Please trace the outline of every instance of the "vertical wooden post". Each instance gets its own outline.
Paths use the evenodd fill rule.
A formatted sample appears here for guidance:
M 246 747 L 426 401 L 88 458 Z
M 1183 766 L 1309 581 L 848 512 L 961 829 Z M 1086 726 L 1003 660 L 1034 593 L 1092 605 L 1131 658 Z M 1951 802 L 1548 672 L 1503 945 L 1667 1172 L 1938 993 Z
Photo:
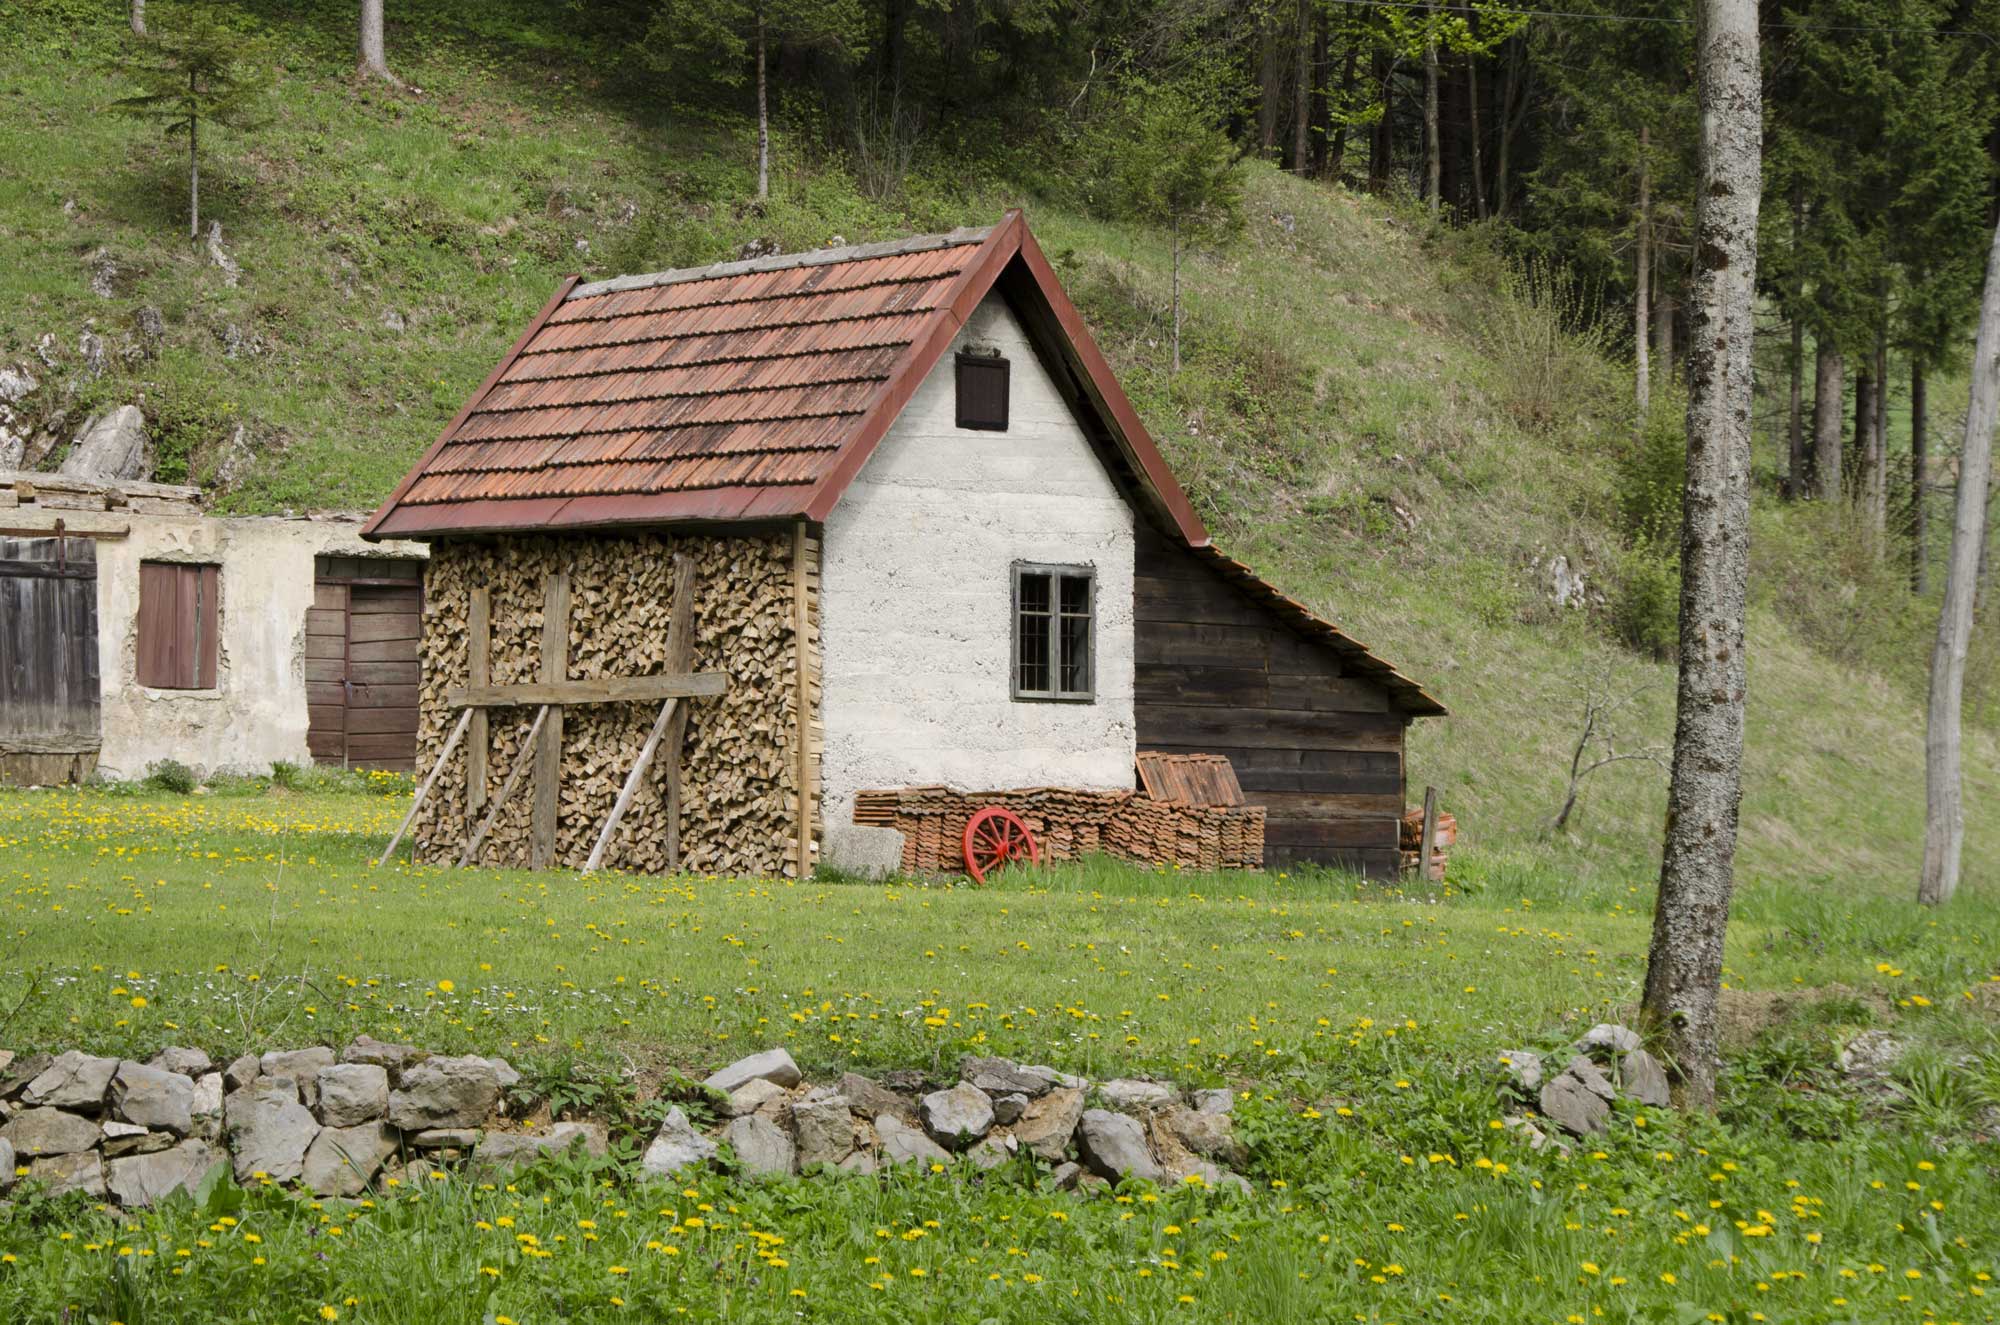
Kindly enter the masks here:
M 796 777 L 798 797 L 796 859 L 796 877 L 802 881 L 811 876 L 817 765 L 813 747 L 814 707 L 811 576 L 813 563 L 804 519 L 794 524 L 793 547 L 793 598 L 796 668 Z
M 1436 844 L 1438 821 L 1438 793 L 1434 786 L 1425 786 L 1419 865 L 1419 879 L 1427 881 L 1431 879 Z
M 535 763 L 532 806 L 529 868 L 546 869 L 555 857 L 558 835 L 560 799 L 560 775 L 563 756 L 563 707 L 554 704 L 548 708 L 539 746 L 534 751 Z M 546 579 L 540 679 L 546 682 L 566 681 L 569 643 L 570 582 L 567 570 L 553 571 Z
M 490 679 L 490 591 L 485 585 L 471 589 L 468 622 L 468 685 L 476 688 L 488 684 Z M 469 821 L 486 805 L 489 752 L 488 715 L 484 707 L 473 709 L 468 735 L 467 776 L 467 815 Z

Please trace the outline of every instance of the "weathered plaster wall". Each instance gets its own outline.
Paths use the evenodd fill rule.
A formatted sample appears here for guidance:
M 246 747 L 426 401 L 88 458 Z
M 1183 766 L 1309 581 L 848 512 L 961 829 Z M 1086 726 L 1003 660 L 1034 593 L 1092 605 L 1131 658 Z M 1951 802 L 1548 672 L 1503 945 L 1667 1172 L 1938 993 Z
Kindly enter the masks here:
M 969 790 L 1037 785 L 1129 788 L 1134 778 L 1133 653 L 1134 518 L 1001 297 L 993 295 L 971 317 L 954 348 L 997 347 L 1011 363 L 1010 428 L 1004 432 L 961 430 L 955 425 L 955 371 L 947 354 L 918 391 L 825 524 L 822 598 L 824 759 L 823 800 L 829 824 L 849 822 L 856 790 L 939 783 Z M 1020 560 L 1095 566 L 1097 576 L 1096 700 L 1092 703 L 1015 702 L 1010 698 L 1012 565 Z
M 130 526 L 128 536 L 98 541 L 98 620 L 103 738 L 98 770 L 114 779 L 144 776 L 148 763 L 171 757 L 204 773 L 268 771 L 273 761 L 309 762 L 303 657 L 306 614 L 313 601 L 316 555 L 424 557 L 424 545 L 402 542 L 367 544 L 358 539 L 359 517 L 301 519 L 122 514 L 96 518 Z M 159 690 L 134 682 L 141 561 L 194 562 L 220 565 L 218 685 L 213 690 Z

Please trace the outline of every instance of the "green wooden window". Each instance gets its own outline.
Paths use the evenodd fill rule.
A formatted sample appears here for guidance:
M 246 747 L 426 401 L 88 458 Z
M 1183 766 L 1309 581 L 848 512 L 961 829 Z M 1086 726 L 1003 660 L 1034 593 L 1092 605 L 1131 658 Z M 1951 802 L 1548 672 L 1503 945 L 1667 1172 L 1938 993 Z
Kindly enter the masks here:
M 1013 642 L 1012 697 L 1017 700 L 1094 701 L 1094 674 L 1095 574 L 1091 567 L 1016 563 L 1013 569 Z

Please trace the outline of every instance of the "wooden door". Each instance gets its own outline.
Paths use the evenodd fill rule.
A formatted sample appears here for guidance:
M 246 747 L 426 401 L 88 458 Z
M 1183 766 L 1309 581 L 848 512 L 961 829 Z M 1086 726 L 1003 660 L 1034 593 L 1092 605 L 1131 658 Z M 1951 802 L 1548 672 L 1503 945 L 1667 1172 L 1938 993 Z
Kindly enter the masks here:
M 354 579 L 323 576 L 316 582 L 314 608 L 308 613 L 306 662 L 310 751 L 316 763 L 413 771 L 415 764 L 420 671 L 421 583 L 410 579 Z
M 0 538 L 0 781 L 33 784 L 84 780 L 94 771 L 100 746 L 101 716 L 98 646 L 95 544 L 87 538 Z

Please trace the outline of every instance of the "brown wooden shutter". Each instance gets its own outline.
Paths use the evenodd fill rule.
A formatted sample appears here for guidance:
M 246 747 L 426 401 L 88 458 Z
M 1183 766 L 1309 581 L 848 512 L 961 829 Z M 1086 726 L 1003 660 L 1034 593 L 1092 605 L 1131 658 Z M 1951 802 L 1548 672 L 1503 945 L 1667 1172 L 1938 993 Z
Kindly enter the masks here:
M 1004 358 L 960 353 L 956 360 L 957 427 L 969 429 L 1005 431 L 1009 424 L 1009 362 Z
M 219 568 L 213 565 L 143 562 L 140 569 L 140 594 L 136 654 L 136 675 L 140 685 L 165 689 L 211 689 L 217 686 L 219 647 Z

